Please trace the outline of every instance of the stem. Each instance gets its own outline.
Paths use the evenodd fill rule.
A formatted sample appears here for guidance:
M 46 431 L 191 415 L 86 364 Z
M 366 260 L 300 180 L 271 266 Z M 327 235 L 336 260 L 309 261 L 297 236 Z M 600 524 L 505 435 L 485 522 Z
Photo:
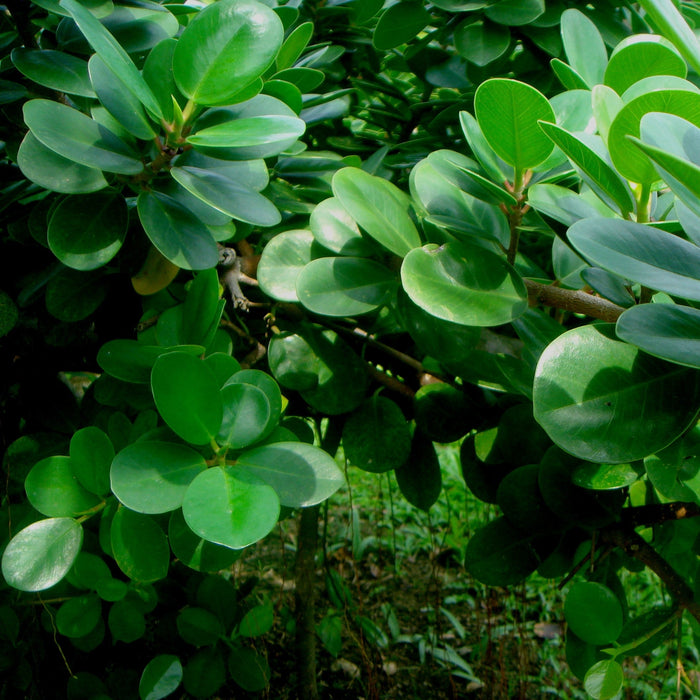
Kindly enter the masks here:
M 580 313 L 596 319 L 614 323 L 624 311 L 625 309 L 603 298 L 577 290 L 571 290 L 543 284 L 526 279 L 525 283 L 527 288 L 530 305 L 540 304 L 576 313 Z
M 529 207 L 526 203 L 526 198 L 524 190 L 529 182 L 531 175 L 531 171 L 526 171 L 516 168 L 514 172 L 514 178 L 512 186 L 507 187 L 518 201 L 510 207 L 502 206 L 502 210 L 505 212 L 508 219 L 510 232 L 510 239 L 507 254 L 507 261 L 510 265 L 514 265 L 517 255 L 520 236 L 520 228 L 524 214 L 526 213 Z
M 638 189 L 635 191 L 637 208 L 637 223 L 648 223 L 651 218 L 651 186 L 649 183 L 640 185 Z

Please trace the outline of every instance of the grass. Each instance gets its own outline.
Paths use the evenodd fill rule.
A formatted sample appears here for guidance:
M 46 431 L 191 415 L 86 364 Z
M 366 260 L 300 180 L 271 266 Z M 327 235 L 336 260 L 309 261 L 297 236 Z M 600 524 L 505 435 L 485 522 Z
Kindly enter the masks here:
M 321 646 L 319 668 L 322 691 L 327 698 L 436 698 L 587 698 L 580 681 L 570 672 L 565 660 L 564 590 L 559 590 L 559 582 L 534 575 L 524 583 L 509 589 L 489 588 L 472 579 L 463 568 L 465 544 L 476 529 L 498 515 L 497 507 L 477 501 L 464 487 L 456 447 L 448 445 L 440 450 L 443 479 L 442 494 L 427 514 L 406 503 L 391 474 L 369 474 L 352 467 L 347 469 L 347 485 L 328 502 L 322 517 L 323 545 L 318 567 L 325 566 L 327 585 L 320 593 L 319 608 Z M 645 699 L 698 698 L 698 658 L 690 625 L 684 623 L 678 635 L 646 656 L 627 658 L 624 697 Z M 245 566 L 256 565 L 263 580 L 273 571 L 278 580 L 289 581 L 293 573 L 294 520 L 282 524 L 278 541 L 268 538 L 253 560 L 246 558 Z M 622 573 L 632 617 L 664 601 L 658 580 L 649 571 Z M 278 585 L 277 609 L 282 631 L 267 649 L 272 657 L 279 654 L 276 644 L 293 647 L 291 602 Z M 274 675 L 268 697 L 283 699 L 291 677 L 282 663 L 278 679 Z

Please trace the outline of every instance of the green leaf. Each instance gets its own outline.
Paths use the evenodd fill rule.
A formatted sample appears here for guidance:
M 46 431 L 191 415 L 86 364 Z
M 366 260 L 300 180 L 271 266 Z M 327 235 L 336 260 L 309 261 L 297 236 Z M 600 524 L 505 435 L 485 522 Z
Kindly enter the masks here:
M 587 139 L 582 135 L 577 136 L 554 124 L 544 122 L 540 122 L 540 126 L 545 133 L 583 173 L 584 179 L 606 203 L 619 211 L 624 219 L 635 209 L 634 198 L 628 186 L 608 163 L 592 148 L 586 143 Z
M 553 109 L 545 97 L 536 89 L 524 83 L 515 80 L 500 78 L 494 78 L 486 81 L 479 86 L 475 94 L 474 102 L 476 116 L 484 136 L 493 150 L 504 160 L 520 171 L 536 166 L 547 158 L 553 150 L 553 145 L 542 132 L 537 121 L 555 122 L 556 118 Z
M 126 52 L 105 27 L 77 0 L 60 0 L 60 5 L 67 10 L 81 31 L 96 53 L 110 68 L 124 84 L 129 91 L 133 93 L 153 116 L 160 119 L 163 115 L 157 100 L 140 73 Z
M 700 72 L 700 45 L 695 34 L 671 0 L 641 0 L 640 4 L 662 33 L 670 40 L 696 72 Z
M 697 502 L 700 491 L 700 461 L 697 456 L 700 443 L 700 436 L 697 424 L 681 438 L 668 447 L 644 459 L 644 467 L 649 480 L 657 492 L 666 499 L 673 500 Z
M 122 641 L 126 643 L 131 643 L 140 639 L 144 636 L 146 629 L 145 617 L 142 611 L 131 600 L 123 599 L 114 603 L 110 609 L 108 617 L 108 625 L 114 641 Z
M 314 209 L 310 216 L 309 225 L 314 238 L 321 245 L 332 252 L 347 256 L 353 256 L 366 257 L 371 255 L 375 250 L 371 243 L 362 237 L 356 222 L 343 207 L 338 198 L 331 197 L 319 203 Z
M 648 184 L 657 181 L 659 177 L 651 162 L 628 137 L 640 137 L 640 122 L 646 113 L 661 112 L 677 115 L 700 127 L 700 94 L 694 91 L 679 89 L 661 89 L 646 93 L 634 98 L 622 107 L 611 124 L 608 135 L 608 146 L 613 164 L 621 175 L 634 182 Z
M 1 338 L 8 334 L 17 324 L 19 317 L 19 311 L 14 301 L 7 293 L 0 289 L 0 338 Z
M 357 168 L 349 167 L 336 172 L 332 180 L 333 192 L 348 213 L 371 237 L 391 252 L 403 257 L 410 251 L 420 245 L 420 237 L 410 217 L 402 194 L 395 185 L 382 178 L 371 175 Z
M 606 660 L 597 661 L 585 674 L 584 685 L 587 693 L 596 700 L 610 700 L 618 696 L 623 686 L 624 678 L 624 672 L 622 666 L 615 659 Z
M 527 308 L 527 294 L 524 283 L 516 271 L 499 256 L 481 247 L 464 243 L 451 242 L 441 246 L 431 244 L 415 250 L 406 256 L 401 269 L 401 277 L 404 289 L 414 303 L 438 318 L 460 324 L 474 326 L 494 326 L 509 322 L 521 315 Z
M 140 139 L 147 140 L 153 139 L 156 135 L 143 107 L 137 97 L 130 92 L 119 78 L 112 70 L 98 55 L 94 55 L 89 62 L 90 77 L 95 91 L 100 102 L 115 119 L 119 122 L 120 126 L 132 135 Z
M 64 52 L 47 49 L 43 50 L 31 49 L 20 47 L 12 50 L 11 58 L 14 65 L 24 75 L 35 82 L 46 87 L 65 93 L 91 98 L 95 96 L 88 74 L 88 64 L 83 60 Z
M 29 130 L 20 145 L 17 157 L 18 164 L 22 172 L 28 179 L 44 188 L 58 192 L 69 194 L 74 194 L 94 192 L 107 187 L 107 182 L 101 170 L 83 165 L 60 155 L 44 145 Z
M 112 490 L 117 498 L 130 509 L 139 513 L 156 514 L 168 512 L 179 508 L 189 485 L 199 473 L 207 468 L 203 457 L 188 446 L 175 443 L 141 440 L 122 449 L 113 460 L 110 473 Z
M 272 627 L 274 620 L 272 605 L 269 602 L 257 605 L 248 611 L 240 622 L 238 631 L 241 636 L 248 637 L 256 637 L 268 633 Z
M 109 471 L 114 455 L 114 449 L 111 441 L 105 432 L 94 426 L 89 426 L 79 430 L 73 434 L 70 443 L 70 462 L 72 470 L 80 484 L 90 492 L 99 495 L 105 495 L 110 491 Z
M 640 478 L 640 469 L 632 464 L 603 464 L 581 463 L 574 471 L 572 475 L 573 483 L 584 488 L 595 490 L 606 490 L 619 489 L 629 486 Z
M 191 20 L 179 39 L 173 57 L 173 74 L 177 85 L 184 95 L 197 104 L 208 106 L 229 104 L 234 102 L 235 96 L 260 77 L 273 62 L 283 41 L 283 26 L 276 13 L 261 3 L 250 0 L 224 0 L 201 11 Z
M 213 467 L 200 474 L 192 483 L 186 493 L 183 505 L 183 514 L 188 525 L 195 533 L 204 539 L 234 549 L 241 549 L 260 540 L 270 532 L 278 520 L 280 504 L 279 499 L 273 488 L 239 468 L 231 467 Z
M 424 29 L 431 19 L 430 15 L 421 2 L 413 0 L 404 0 L 385 9 L 380 16 L 374 31 L 372 40 L 374 47 L 378 50 L 383 51 L 394 48 L 411 40 Z
M 277 71 L 283 70 L 292 66 L 297 60 L 307 46 L 313 34 L 314 26 L 313 22 L 304 22 L 295 28 L 287 37 L 278 52 L 275 60 L 275 64 Z
M 55 619 L 56 627 L 59 633 L 70 638 L 77 638 L 89 634 L 101 620 L 101 602 L 98 596 L 93 594 L 75 597 L 63 603 L 57 611 Z
M 247 451 L 240 456 L 237 462 L 238 466 L 262 481 L 270 485 L 276 492 L 281 505 L 294 508 L 310 506 L 326 500 L 344 484 L 344 478 L 334 459 L 324 451 L 312 445 L 302 443 L 282 441 Z
M 469 146 L 482 168 L 493 181 L 499 183 L 513 176 L 512 169 L 509 165 L 499 158 L 487 141 L 477 120 L 468 112 L 462 110 L 459 114 L 460 120 L 460 125 Z
M 63 268 L 60 272 L 51 278 L 46 289 L 46 308 L 56 318 L 63 321 L 74 322 L 86 318 L 98 308 L 106 296 L 108 288 L 102 271 L 78 271 L 67 268 Z
M 208 269 L 216 266 L 219 258 L 216 242 L 208 228 L 186 208 L 170 197 L 155 191 L 144 191 L 138 196 L 137 205 L 139 218 L 150 240 L 163 256 L 179 267 L 196 270 Z
M 600 135 L 607 148 L 609 129 L 611 124 L 624 104 L 621 97 L 610 88 L 604 85 L 595 85 L 592 91 L 592 107 L 599 135 Z
M 79 270 L 91 270 L 100 267 L 108 262 L 118 253 L 125 239 L 128 225 L 128 212 L 125 198 L 116 190 L 108 190 L 94 194 L 70 196 L 62 200 L 53 210 L 48 226 L 48 243 L 51 250 L 62 263 L 69 267 Z
M 570 65 L 583 79 L 589 88 L 603 82 L 603 78 L 608 61 L 607 51 L 602 37 L 595 23 L 580 11 L 572 8 L 564 11 L 561 16 L 560 23 L 561 33 L 565 52 Z
M 511 40 L 510 30 L 500 25 L 486 21 L 474 21 L 467 20 L 456 27 L 454 34 L 455 47 L 460 55 L 470 62 L 480 67 L 485 66 L 501 57 L 508 50 Z
M 238 551 L 204 540 L 194 533 L 186 523 L 181 508 L 171 514 L 168 529 L 168 536 L 171 548 L 174 554 L 183 564 L 196 571 L 213 573 L 227 569 L 241 556 Z
M 54 456 L 43 459 L 32 468 L 25 481 L 25 488 L 28 500 L 34 508 L 44 515 L 52 517 L 75 516 L 88 511 L 100 503 L 100 498 L 86 490 L 77 480 L 73 471 L 70 457 L 60 456 Z
M 172 38 L 168 38 L 158 43 L 149 53 L 143 67 L 143 77 L 160 105 L 164 119 L 168 122 L 172 122 L 174 118 L 173 96 L 179 95 L 173 76 L 172 64 L 173 54 L 178 41 Z
M 222 313 L 222 306 L 220 302 L 219 280 L 217 271 L 213 268 L 199 272 L 190 284 L 183 308 L 182 337 L 184 343 L 208 347 L 212 341 L 215 332 L 218 327 Z
M 271 406 L 264 392 L 258 388 L 249 384 L 237 383 L 224 386 L 221 390 L 221 394 L 224 410 L 222 424 L 216 439 L 219 444 L 234 449 L 241 449 L 253 444 L 263 438 L 268 429 L 272 416 Z
M 590 89 L 584 78 L 577 73 L 574 69 L 564 62 L 556 58 L 550 61 L 551 68 L 563 86 L 569 90 Z
M 299 274 L 307 263 L 313 259 L 313 252 L 312 247 L 314 240 L 313 235 L 308 230 L 290 230 L 277 235 L 264 247 L 258 268 L 257 277 L 260 286 L 264 293 L 271 297 L 280 301 L 298 302 L 296 283 Z
M 287 82 L 295 86 L 300 92 L 304 94 L 312 92 L 322 84 L 325 78 L 323 71 L 311 68 L 303 67 L 295 67 L 280 71 L 274 75 L 275 79 Z
M 539 487 L 539 465 L 531 464 L 518 467 L 504 476 L 497 489 L 496 500 L 507 521 L 514 526 L 524 531 L 537 532 L 541 533 L 561 529 L 561 524 L 557 517 L 547 506 Z
M 156 405 L 161 415 L 172 430 L 185 440 L 194 444 L 207 444 L 216 436 L 222 423 L 223 411 L 222 399 L 214 374 L 203 361 L 182 352 L 173 352 L 161 356 L 154 362 L 151 378 L 151 386 Z
M 226 669 L 222 653 L 216 648 L 207 648 L 199 651 L 189 659 L 184 670 L 184 689 L 195 698 L 208 698 L 217 694 L 217 692 L 226 681 Z
M 479 529 L 470 539 L 466 547 L 465 566 L 469 573 L 484 584 L 492 586 L 506 586 L 521 582 L 537 569 L 542 559 L 543 544 L 541 540 L 529 533 L 525 533 L 510 525 L 502 516 Z
M 141 700 L 159 700 L 173 693 L 179 686 L 183 677 L 183 670 L 179 658 L 173 655 L 162 654 L 153 658 L 145 667 L 139 680 L 139 696 Z
M 396 480 L 402 494 L 410 504 L 426 512 L 437 501 L 442 489 L 441 466 L 433 442 L 419 431 L 415 431 L 412 438 L 409 459 L 395 473 Z
M 120 506 L 111 522 L 111 545 L 114 558 L 121 571 L 130 578 L 141 583 L 149 583 L 166 578 L 169 566 L 170 552 L 166 536 L 156 521 L 148 515 L 141 514 Z
M 695 418 L 700 392 L 700 374 L 646 355 L 634 347 L 615 339 L 613 325 L 604 324 L 579 328 L 566 332 L 551 343 L 542 355 L 537 366 L 533 392 L 535 418 L 558 446 L 580 458 L 595 462 L 623 463 L 640 459 L 666 446 L 679 437 Z
M 81 525 L 71 518 L 60 517 L 37 521 L 24 528 L 11 539 L 2 556 L 2 572 L 6 582 L 12 587 L 25 592 L 34 592 L 48 589 L 63 579 L 71 568 L 82 546 L 83 532 Z
M 668 304 L 643 304 L 629 309 L 622 314 L 616 323 L 616 332 L 619 338 L 640 348 L 650 354 L 683 365 L 700 369 L 700 311 L 693 308 Z
M 599 646 L 612 644 L 618 637 L 623 627 L 623 612 L 619 600 L 611 590 L 600 583 L 588 582 L 577 582 L 570 589 L 566 597 L 564 608 L 564 614 L 567 622 L 574 634 L 585 642 Z
M 325 257 L 309 262 L 298 274 L 296 282 L 297 295 L 300 302 L 311 312 L 327 316 L 343 317 L 361 315 L 371 312 L 388 303 L 397 285 L 395 275 L 385 266 L 372 260 L 353 257 Z
M 611 55 L 605 74 L 604 83 L 621 95 L 631 86 L 638 81 L 651 76 L 676 76 L 684 79 L 687 74 L 687 66 L 683 58 L 675 49 L 671 43 L 662 37 L 644 34 L 628 37 L 618 44 Z
M 223 625 L 218 617 L 206 609 L 193 607 L 186 607 L 178 614 L 176 622 L 179 635 L 186 643 L 196 647 L 214 645 L 224 633 Z
M 398 469 L 408 461 L 411 450 L 411 433 L 409 425 L 399 407 L 391 400 L 375 395 L 349 416 L 343 428 L 343 445 L 347 459 L 356 466 L 368 472 L 381 473 Z
M 198 130 L 187 138 L 187 142 L 196 147 L 211 149 L 256 149 L 256 158 L 266 158 L 280 153 L 287 149 L 305 132 L 306 126 L 304 121 L 295 116 L 271 115 L 253 116 L 224 122 Z
M 489 3 L 484 11 L 485 16 L 491 20 L 498 23 L 510 26 L 523 26 L 531 23 L 539 17 L 545 12 L 545 4 L 544 0 L 499 0 L 496 4 Z
M 131 148 L 113 133 L 90 118 L 78 111 L 60 103 L 42 99 L 36 99 L 25 103 L 23 110 L 24 118 L 32 133 L 43 145 L 65 158 L 83 165 L 126 175 L 136 175 L 143 171 L 144 165 Z
M 283 410 L 283 399 L 280 388 L 275 379 L 265 372 L 255 369 L 244 369 L 237 372 L 227 380 L 226 385 L 239 384 L 251 385 L 261 390 L 265 395 L 269 403 L 271 412 L 269 424 L 266 428 L 265 434 L 271 432 L 278 422 Z
M 222 174 L 205 169 L 185 166 L 172 168 L 170 172 L 173 178 L 188 191 L 215 209 L 239 220 L 258 226 L 273 226 L 281 222 L 281 215 L 273 203 L 258 192 L 242 183 L 228 178 Z
M 439 383 L 423 385 L 416 393 L 414 397 L 414 408 L 416 425 L 426 435 L 436 442 L 445 443 L 450 443 L 460 439 L 477 424 L 478 418 L 475 414 L 473 404 L 463 391 L 447 384 Z
M 700 157 L 697 150 L 700 142 L 700 129 L 684 119 L 673 115 L 658 113 L 648 113 L 642 119 L 640 129 L 642 140 L 632 139 L 636 146 L 642 150 L 654 163 L 659 174 L 678 198 L 690 208 L 693 213 L 700 216 Z
M 569 229 L 568 237 L 573 246 L 592 263 L 615 274 L 653 289 L 700 302 L 700 282 L 697 272 L 700 261 L 700 249 L 693 244 L 667 232 L 633 222 L 617 220 L 606 221 L 605 226 L 600 226 L 600 222 L 590 219 L 577 222 Z

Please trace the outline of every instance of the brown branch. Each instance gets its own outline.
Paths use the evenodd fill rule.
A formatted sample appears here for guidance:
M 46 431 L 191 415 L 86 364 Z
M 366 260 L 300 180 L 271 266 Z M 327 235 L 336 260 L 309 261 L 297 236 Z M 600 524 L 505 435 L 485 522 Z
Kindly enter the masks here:
M 621 526 L 632 529 L 641 526 L 648 526 L 670 521 L 700 516 L 700 504 L 685 502 L 673 502 L 660 504 L 652 504 L 624 509 L 621 514 Z
M 398 393 L 411 399 L 415 396 L 415 392 L 407 385 L 395 378 L 385 373 L 368 363 L 365 363 L 366 370 L 372 378 L 389 389 Z
M 656 574 L 679 605 L 690 613 L 694 618 L 700 622 L 700 604 L 695 602 L 693 590 L 686 582 L 661 555 L 636 532 L 620 527 L 610 527 L 600 532 L 603 540 L 620 548 L 630 556 L 639 561 Z
M 596 319 L 614 323 L 626 309 L 603 298 L 577 290 L 566 289 L 544 284 L 526 279 L 525 283 L 528 291 L 528 297 L 531 307 L 539 304 L 575 313 L 583 314 Z

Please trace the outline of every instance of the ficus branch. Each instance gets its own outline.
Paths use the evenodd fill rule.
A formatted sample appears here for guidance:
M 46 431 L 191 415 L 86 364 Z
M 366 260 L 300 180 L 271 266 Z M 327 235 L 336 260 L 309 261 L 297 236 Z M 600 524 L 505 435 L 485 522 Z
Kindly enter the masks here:
M 700 505 L 690 502 L 671 502 L 638 506 L 624 509 L 621 514 L 621 523 L 623 527 L 632 528 L 655 525 L 670 521 L 696 517 L 700 516 Z
M 525 279 L 530 306 L 534 306 L 539 304 L 575 313 L 583 314 L 596 319 L 614 323 L 626 309 L 606 299 L 581 291 L 561 288 Z

